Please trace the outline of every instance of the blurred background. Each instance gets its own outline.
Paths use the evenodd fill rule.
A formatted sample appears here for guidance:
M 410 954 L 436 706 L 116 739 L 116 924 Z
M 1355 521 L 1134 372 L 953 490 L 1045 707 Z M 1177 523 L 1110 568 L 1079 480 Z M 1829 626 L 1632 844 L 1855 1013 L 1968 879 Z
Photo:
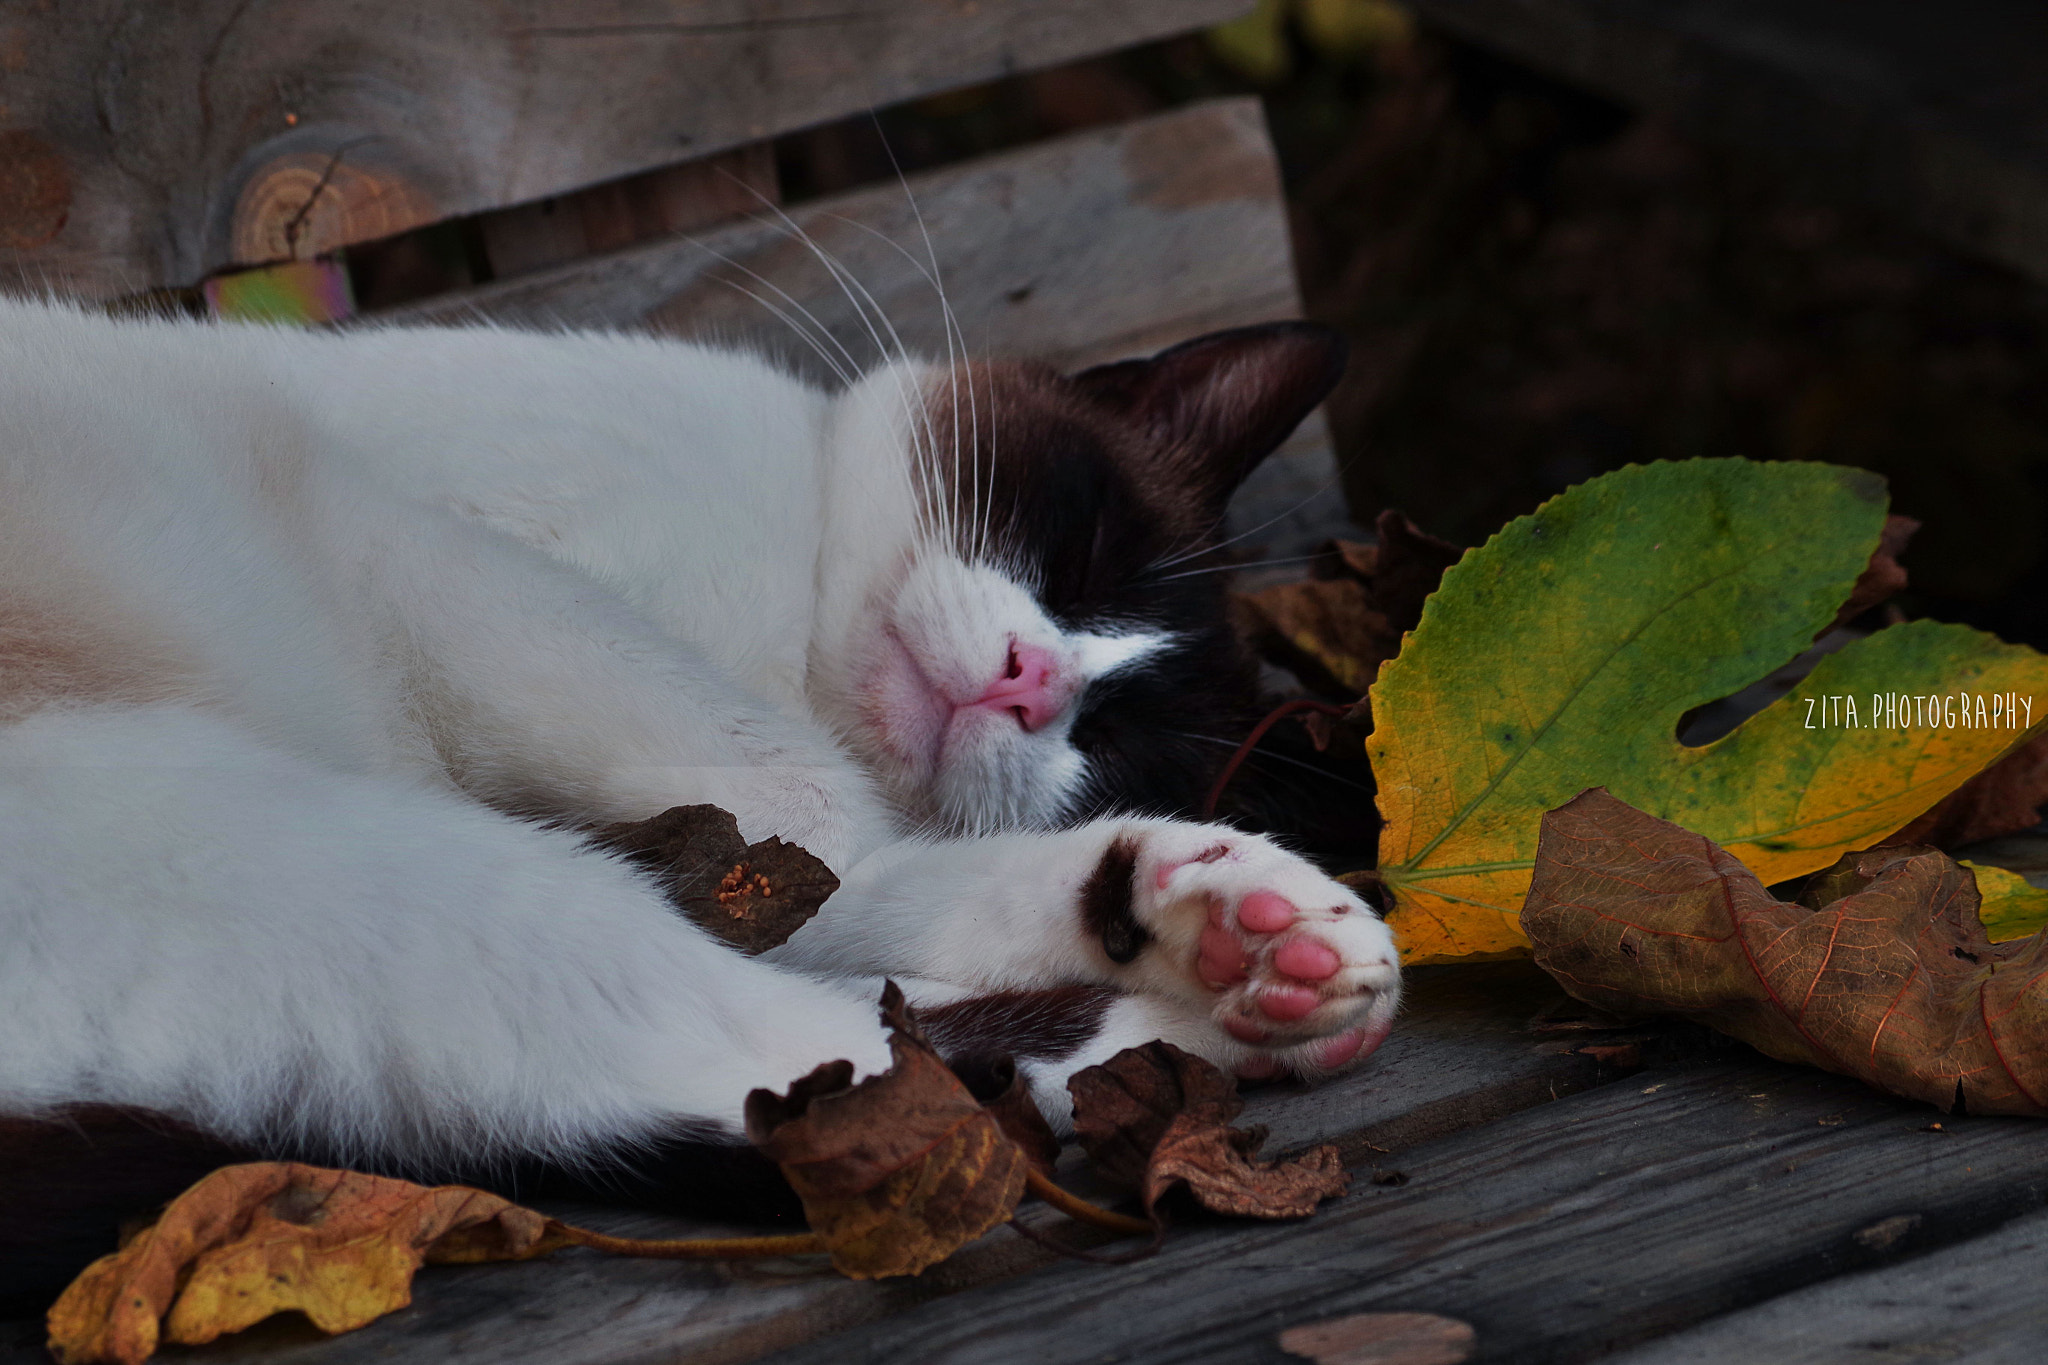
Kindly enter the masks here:
M 2048 648 L 2048 384 L 2048 290 L 2019 271 L 1936 238 L 1901 213 L 1872 206 L 1821 159 L 1687 134 L 1682 119 L 1620 102 L 1443 28 L 1392 0 L 1264 0 L 1250 17 L 1201 33 L 917 102 L 783 140 L 780 167 L 791 198 L 874 179 L 888 157 L 876 127 L 908 168 L 1217 95 L 1251 92 L 1262 100 L 1280 160 L 1306 312 L 1349 333 L 1355 362 L 1328 409 L 1353 521 L 1396 507 L 1436 534 L 1469 545 L 1568 485 L 1632 461 L 1719 455 L 1836 461 L 1884 473 L 1898 510 L 1924 522 L 1908 554 L 1907 613 L 1966 622 Z M 1800 128 L 1768 130 L 1799 153 Z

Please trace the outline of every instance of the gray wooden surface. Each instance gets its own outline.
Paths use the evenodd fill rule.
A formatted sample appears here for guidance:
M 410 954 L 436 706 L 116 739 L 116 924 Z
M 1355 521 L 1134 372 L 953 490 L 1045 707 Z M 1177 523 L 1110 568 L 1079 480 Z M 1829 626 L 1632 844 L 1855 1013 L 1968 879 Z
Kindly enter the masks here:
M 2035 1214 L 1963 1244 L 1880 1269 L 1845 1275 L 1609 1358 L 1611 1365 L 1727 1365 L 1734 1362 L 1766 1362 L 1771 1365 L 1872 1365 L 1888 1362 L 1941 1362 L 1945 1365 L 2036 1365 L 2048 1356 L 2048 1215 Z
M 1478 1329 L 1477 1361 L 1541 1362 L 1586 1360 L 1764 1298 L 1981 1233 L 2048 1203 L 2048 1135 L 2036 1120 L 1950 1120 L 1944 1133 L 1924 1132 L 1931 1114 L 1842 1079 L 1761 1062 L 1693 1070 L 1651 1071 L 1387 1158 L 1409 1178 L 1399 1187 L 1364 1183 L 1303 1226 L 1185 1228 L 1158 1258 L 1121 1268 L 1064 1264 L 937 1300 L 860 1329 L 769 1357 L 778 1365 L 1007 1365 L 1011 1362 L 1284 1362 L 1276 1334 L 1288 1327 L 1371 1310 L 1452 1315 Z
M 586 0 L 442 0 L 430 4 L 293 0 L 83 0 L 0 6 L 0 247 L 0 287 L 56 287 L 97 297 L 192 282 L 221 267 L 310 254 L 651 169 L 879 106 L 1212 24 L 1248 7 L 1247 0 Z
M 912 352 L 944 357 L 948 339 L 931 261 L 968 349 L 976 355 L 1032 356 L 1070 367 L 1147 352 L 1207 330 L 1298 315 L 1299 305 L 1277 168 L 1257 101 L 1234 99 L 1199 104 L 1100 131 L 1088 132 L 792 208 L 786 220 L 765 206 L 756 218 L 549 268 L 361 319 L 452 321 L 483 319 L 514 326 L 651 327 L 668 333 L 764 346 L 817 378 L 830 378 L 830 367 L 798 333 L 808 327 L 843 367 L 870 366 L 898 336 Z M 1250 480 L 1232 509 L 1232 530 L 1276 556 L 1298 553 L 1345 524 L 1345 512 L 1320 413 Z M 889 322 L 863 319 L 857 293 Z M 843 288 L 834 266 L 859 286 Z
M 1964 248 L 2048 280 L 2048 10 L 2030 0 L 1948 0 L 1933 6 L 1908 0 L 1619 0 L 1411 0 L 1412 8 L 1434 25 L 1641 108 L 1669 114 L 1690 130 L 1754 151 L 1827 189 L 1865 201 Z

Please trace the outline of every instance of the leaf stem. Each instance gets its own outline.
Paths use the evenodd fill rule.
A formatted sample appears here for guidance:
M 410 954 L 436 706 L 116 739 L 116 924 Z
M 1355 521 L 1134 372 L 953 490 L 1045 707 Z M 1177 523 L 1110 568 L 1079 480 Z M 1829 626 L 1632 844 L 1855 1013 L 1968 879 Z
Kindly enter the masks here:
M 1073 1195 L 1034 1168 L 1027 1168 L 1026 1175 L 1027 1188 L 1051 1206 L 1073 1219 L 1128 1236 L 1151 1235 L 1155 1230 L 1154 1223 L 1113 1212 Z
M 1313 712 L 1336 718 L 1347 716 L 1353 708 L 1304 698 L 1285 702 L 1261 719 L 1230 757 L 1207 794 L 1201 809 L 1204 818 L 1213 818 L 1224 791 L 1258 743 L 1277 722 L 1289 716 L 1305 712 Z
M 824 1252 L 828 1250 L 823 1238 L 814 1232 L 733 1238 L 639 1239 L 612 1236 L 552 1221 L 550 1231 L 569 1243 L 611 1254 L 643 1258 L 689 1260 L 725 1260 L 776 1257 Z

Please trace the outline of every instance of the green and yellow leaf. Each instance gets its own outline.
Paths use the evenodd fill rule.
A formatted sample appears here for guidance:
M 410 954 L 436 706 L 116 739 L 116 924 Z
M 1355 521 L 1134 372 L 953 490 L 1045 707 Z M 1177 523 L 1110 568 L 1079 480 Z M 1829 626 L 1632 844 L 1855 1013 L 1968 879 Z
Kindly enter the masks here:
M 1688 710 L 1736 692 L 1799 655 L 1830 622 L 1875 548 L 1887 511 L 1883 480 L 1864 471 L 1817 464 L 1699 460 L 1629 467 L 1576 487 L 1509 525 L 1447 572 L 1398 658 L 1384 666 L 1370 694 L 1376 730 L 1369 744 L 1383 819 L 1379 872 L 1396 900 L 1390 919 L 1409 963 L 1514 955 L 1527 950 L 1516 918 L 1529 883 L 1541 815 L 1589 787 L 1602 786 L 1641 810 L 1700 832 L 1733 853 L 1767 885 L 1820 868 L 1893 832 L 2048 721 L 2048 657 L 1962 626 L 1920 621 L 1881 631 L 1825 658 L 1793 692 L 1710 745 L 1686 747 L 1676 733 Z M 1924 699 L 1966 695 L 2017 702 L 2019 719 L 1951 713 L 1930 726 Z

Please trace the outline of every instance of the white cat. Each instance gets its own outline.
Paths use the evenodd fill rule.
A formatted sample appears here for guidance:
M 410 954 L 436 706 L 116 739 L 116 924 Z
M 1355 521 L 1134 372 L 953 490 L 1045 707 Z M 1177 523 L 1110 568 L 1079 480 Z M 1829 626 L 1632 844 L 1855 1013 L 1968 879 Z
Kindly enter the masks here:
M 255 1147 L 427 1170 L 493 1155 L 577 1156 L 678 1132 L 737 1139 L 743 1098 L 843 1056 L 870 1073 L 889 1061 L 875 1006 L 881 976 L 900 979 L 943 1048 L 969 1059 L 1011 1052 L 1058 1124 L 1071 1071 L 1156 1036 L 1242 1072 L 1322 1074 L 1355 1061 L 1384 1037 L 1399 997 L 1395 949 L 1374 911 L 1298 857 L 1238 829 L 1122 812 L 1191 809 L 1249 692 L 1213 582 L 1171 568 L 1209 544 L 1227 494 L 1326 392 L 1341 359 L 1331 335 L 1299 323 L 1240 330 L 1067 379 L 1028 365 L 885 364 L 839 394 L 816 390 L 756 357 L 643 337 L 413 329 L 335 334 L 102 316 L 40 303 L 0 302 L 0 1115 L 85 1103 L 145 1107 Z M 728 808 L 749 840 L 778 834 L 822 856 L 844 886 L 785 947 L 749 960 L 681 919 L 645 874 L 576 832 L 697 802 Z

